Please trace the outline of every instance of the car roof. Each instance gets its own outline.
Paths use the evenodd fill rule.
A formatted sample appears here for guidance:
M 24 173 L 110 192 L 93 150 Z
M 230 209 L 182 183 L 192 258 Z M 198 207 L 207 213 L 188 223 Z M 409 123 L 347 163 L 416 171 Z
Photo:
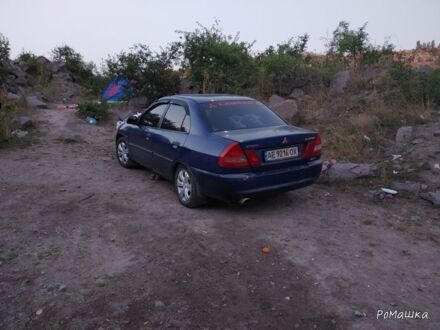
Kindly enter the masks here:
M 189 100 L 198 103 L 203 103 L 221 101 L 234 101 L 253 100 L 252 98 L 248 97 L 230 94 L 178 94 L 176 95 L 163 97 L 159 100 L 178 100 L 187 101 Z

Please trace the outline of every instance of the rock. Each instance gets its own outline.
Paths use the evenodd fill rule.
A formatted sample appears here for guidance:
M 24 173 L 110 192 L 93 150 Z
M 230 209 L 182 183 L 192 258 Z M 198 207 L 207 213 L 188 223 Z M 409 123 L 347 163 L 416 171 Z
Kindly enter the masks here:
M 278 95 L 274 94 L 269 99 L 268 106 L 271 108 L 276 105 L 286 100 L 282 97 Z
M 27 116 L 20 116 L 15 118 L 14 118 L 9 125 L 10 129 L 13 130 L 24 130 L 29 128 L 33 126 L 33 122 L 31 118 Z
M 350 78 L 350 72 L 349 70 L 345 70 L 339 72 L 335 74 L 331 81 L 330 85 L 330 89 L 329 91 L 331 95 L 339 94 L 343 92 L 346 87 L 348 82 Z
M 47 104 L 40 100 L 35 96 L 27 96 L 26 99 L 26 101 L 29 107 L 34 108 L 45 109 L 49 108 L 47 106 Z
M 141 97 L 135 97 L 130 99 L 128 103 L 128 105 L 138 109 L 142 109 L 146 107 L 148 103 L 148 98 L 144 96 L 139 96 Z
M 18 129 L 13 131 L 12 130 L 11 135 L 16 137 L 18 138 L 22 138 L 27 135 L 28 135 L 28 132 L 23 130 Z
M 7 97 L 7 99 L 12 101 L 16 101 L 20 100 L 20 96 L 14 93 L 8 92 Z
M 415 138 L 412 142 L 413 145 L 420 144 L 424 142 L 425 140 L 422 138 L 417 138 L 416 140 Z
M 289 96 L 289 98 L 295 99 L 302 98 L 300 97 L 304 96 L 304 91 L 301 89 L 295 88 Z
M 355 310 L 354 313 L 355 316 L 358 317 L 366 317 L 366 314 L 357 310 Z
M 67 288 L 68 287 L 64 284 L 60 284 L 58 287 L 58 290 L 61 292 L 65 292 Z
M 394 182 L 391 184 L 391 188 L 396 190 L 399 192 L 406 192 L 416 194 L 420 192 L 424 187 L 424 185 L 416 182 L 409 181 L 405 181 L 403 182 Z
M 161 301 L 160 300 L 156 300 L 154 303 L 155 308 L 158 309 L 163 309 L 165 308 L 165 304 Z
M 197 92 L 197 90 L 189 80 L 183 79 L 180 82 L 179 90 L 179 94 L 191 94 Z
M 289 122 L 290 122 L 294 123 L 298 121 L 296 117 L 298 116 L 298 107 L 295 101 L 288 99 L 290 100 L 285 100 L 272 106 L 271 109 L 274 111 L 280 116 Z
M 22 86 L 24 86 L 28 84 L 28 80 L 29 76 L 20 66 L 14 63 L 11 63 L 10 68 L 10 72 L 12 76 L 10 80 L 11 80 L 16 84 Z
M 355 127 L 360 128 L 364 128 L 375 127 L 379 125 L 380 121 L 378 117 L 377 116 L 365 113 L 361 113 L 359 114 L 355 114 L 350 117 L 350 121 Z
M 341 163 L 335 162 L 327 171 L 327 175 L 330 181 L 341 180 L 350 180 L 363 178 L 374 177 L 376 174 L 377 166 L 371 164 L 349 163 Z
M 105 280 L 101 278 L 100 278 L 95 281 L 95 285 L 99 287 L 104 287 L 106 284 Z
M 438 191 L 429 192 L 421 194 L 420 193 L 420 197 L 432 203 L 434 207 L 439 208 L 440 208 L 440 190 L 436 190 Z
M 405 126 L 398 129 L 396 135 L 395 141 L 398 149 L 402 149 L 412 140 L 414 128 L 410 126 Z
M 79 143 L 84 142 L 84 141 L 80 134 L 67 130 L 62 130 L 64 131 L 61 131 L 59 136 L 58 139 L 59 140 L 65 143 Z

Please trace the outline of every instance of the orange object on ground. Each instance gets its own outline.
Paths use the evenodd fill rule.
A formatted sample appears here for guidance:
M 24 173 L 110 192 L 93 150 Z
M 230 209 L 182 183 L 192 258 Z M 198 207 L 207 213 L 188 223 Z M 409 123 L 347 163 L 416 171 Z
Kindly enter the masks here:
M 265 246 L 261 249 L 264 254 L 269 254 L 270 250 L 270 248 L 266 246 Z

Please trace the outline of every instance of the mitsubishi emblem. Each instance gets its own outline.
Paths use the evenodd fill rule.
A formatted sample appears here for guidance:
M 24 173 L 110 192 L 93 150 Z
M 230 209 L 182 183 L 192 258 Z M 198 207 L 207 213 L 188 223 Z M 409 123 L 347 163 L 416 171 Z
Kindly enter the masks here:
M 283 142 L 282 140 L 282 144 L 288 144 L 288 140 L 287 137 L 284 137 Z

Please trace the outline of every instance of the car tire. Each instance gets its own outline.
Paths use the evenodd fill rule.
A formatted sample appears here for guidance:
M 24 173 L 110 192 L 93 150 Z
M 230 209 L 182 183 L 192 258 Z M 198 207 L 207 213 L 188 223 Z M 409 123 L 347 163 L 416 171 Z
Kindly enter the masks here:
M 117 140 L 116 147 L 116 155 L 119 163 L 122 167 L 127 168 L 133 168 L 137 166 L 135 162 L 131 160 L 129 153 L 128 144 L 126 139 L 122 137 Z
M 200 188 L 194 176 L 188 168 L 180 164 L 175 172 L 174 181 L 175 189 L 180 202 L 183 206 L 190 208 L 195 208 L 203 204 L 206 200 L 204 196 L 200 192 Z

